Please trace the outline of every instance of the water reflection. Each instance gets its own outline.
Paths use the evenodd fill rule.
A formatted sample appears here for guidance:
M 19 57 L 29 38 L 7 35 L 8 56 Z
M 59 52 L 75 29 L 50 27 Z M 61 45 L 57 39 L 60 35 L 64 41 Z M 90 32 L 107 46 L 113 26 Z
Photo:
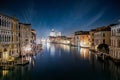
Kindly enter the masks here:
M 40 53 L 32 58 L 32 57 L 27 59 L 30 60 L 30 64 L 25 66 L 14 66 L 16 67 L 12 70 L 4 70 L 0 69 L 0 80 L 36 80 L 44 80 L 41 78 L 45 78 L 43 79 L 48 80 L 55 77 L 64 77 L 70 79 L 72 76 L 73 80 L 89 80 L 87 79 L 95 80 L 99 80 L 97 79 L 104 80 L 120 80 L 120 66 L 114 64 L 112 61 L 108 60 L 102 61 L 96 58 L 95 54 L 91 53 L 89 50 L 89 49 L 75 47 L 61 44 L 55 44 L 57 45 L 51 44 L 47 44 L 44 48 L 42 53 Z M 45 54 L 43 56 L 39 56 L 43 53 Z M 51 58 L 52 56 L 52 60 Z M 55 80 L 57 80 L 56 78 Z M 69 77 L 66 77 L 67 76 Z
M 89 49 L 83 48 L 81 48 L 80 51 L 80 57 L 83 59 L 89 59 Z
M 51 56 L 54 57 L 55 53 L 55 46 L 53 45 L 51 45 L 50 50 Z
M 70 46 L 68 45 L 61 45 L 61 49 L 62 47 L 65 51 L 70 52 Z
M 2 70 L 2 76 L 6 76 L 7 75 L 9 71 L 7 70 Z
M 47 47 L 46 45 L 48 52 L 50 48 L 50 43 L 47 43 Z

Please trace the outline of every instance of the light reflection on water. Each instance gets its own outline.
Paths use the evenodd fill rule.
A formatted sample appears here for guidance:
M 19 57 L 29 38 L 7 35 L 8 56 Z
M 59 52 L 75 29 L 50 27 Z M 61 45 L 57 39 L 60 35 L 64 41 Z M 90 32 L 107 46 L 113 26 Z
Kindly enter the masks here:
M 82 59 L 89 59 L 89 49 L 81 48 L 80 51 L 80 55 Z
M 87 79 L 94 80 L 120 80 L 120 67 L 116 65 L 111 61 L 109 60 L 103 61 L 99 60 L 96 56 L 89 51 L 89 49 L 75 47 L 67 45 L 59 44 L 53 45 L 55 44 L 49 44 L 49 43 L 45 45 L 44 44 L 43 51 L 32 58 L 27 58 L 30 59 L 30 64 L 23 67 L 24 66 L 17 66 L 13 69 L 15 70 L 0 70 L 0 80 L 35 80 L 39 80 L 43 78 L 46 80 L 48 80 L 56 77 L 57 79 L 61 77 L 65 77 L 68 79 L 75 78 L 72 80 L 89 80 Z

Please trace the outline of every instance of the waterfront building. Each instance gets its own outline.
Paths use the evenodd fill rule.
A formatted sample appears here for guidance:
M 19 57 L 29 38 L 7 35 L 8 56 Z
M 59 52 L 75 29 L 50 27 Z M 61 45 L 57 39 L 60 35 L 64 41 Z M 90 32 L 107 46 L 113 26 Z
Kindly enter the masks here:
M 54 30 L 53 28 L 51 32 L 50 33 L 51 38 L 52 37 L 56 37 L 56 35 Z
M 31 24 L 29 24 L 19 23 L 20 29 L 20 45 L 21 51 L 21 55 L 26 55 L 27 53 L 31 53 L 31 49 L 32 43 L 31 42 L 32 38 L 31 40 L 32 35 L 31 30 L 32 26 L 31 28 Z
M 2 14 L 0 14 L 0 59 L 4 61 L 8 61 L 8 60 L 19 56 L 20 50 L 19 37 L 20 39 L 19 35 L 20 37 L 19 30 L 19 22 L 17 18 L 16 17 L 12 17 Z
M 31 30 L 31 50 L 32 54 L 35 54 L 36 48 L 36 30 L 32 29 Z
M 54 43 L 58 43 L 60 41 L 58 41 L 61 37 L 62 36 L 61 32 L 55 32 L 55 30 L 53 28 L 51 32 L 50 31 L 49 41 Z
M 95 50 L 97 50 L 98 46 L 101 44 L 107 44 L 109 47 L 110 45 L 111 40 L 110 42 L 111 32 L 111 26 L 106 26 L 108 27 L 100 27 L 95 30 L 97 30 L 94 34 L 94 42 Z
M 80 36 L 80 47 L 90 47 L 90 43 L 89 40 L 90 38 L 89 31 L 83 31 L 82 35 L 81 33 Z
M 56 36 L 62 36 L 61 32 L 56 32 Z
M 74 41 L 75 46 L 80 46 L 80 33 L 81 35 L 83 31 L 76 31 L 74 34 L 74 39 L 75 43 Z
M 96 29 L 92 29 L 90 32 L 90 36 L 89 40 L 91 49 L 94 49 L 94 34 L 96 31 Z
M 71 37 L 61 36 L 59 43 L 69 45 L 71 45 Z
M 75 32 L 75 44 L 76 46 L 85 47 L 90 47 L 89 37 L 90 39 L 89 31 L 79 31 Z
M 75 34 L 72 34 L 71 37 L 71 45 L 74 46 L 75 46 Z
M 113 25 L 115 26 L 111 27 L 111 42 L 110 51 L 110 55 L 113 59 L 118 60 L 120 60 L 120 24 L 116 24 L 118 25 Z

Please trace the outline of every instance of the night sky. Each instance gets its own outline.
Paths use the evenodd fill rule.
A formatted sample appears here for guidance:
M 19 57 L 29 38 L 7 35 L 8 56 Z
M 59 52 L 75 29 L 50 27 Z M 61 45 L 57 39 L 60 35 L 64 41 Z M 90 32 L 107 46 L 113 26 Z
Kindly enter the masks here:
M 48 36 L 50 31 L 54 28 L 56 31 L 60 31 L 65 35 L 69 35 L 75 31 L 84 30 L 89 30 L 93 28 L 99 27 L 104 25 L 108 25 L 112 23 L 117 23 L 120 18 L 120 0 L 0 0 L 0 12 L 11 16 L 15 16 L 21 21 L 19 22 L 27 23 L 31 23 L 33 28 L 37 30 L 38 36 Z

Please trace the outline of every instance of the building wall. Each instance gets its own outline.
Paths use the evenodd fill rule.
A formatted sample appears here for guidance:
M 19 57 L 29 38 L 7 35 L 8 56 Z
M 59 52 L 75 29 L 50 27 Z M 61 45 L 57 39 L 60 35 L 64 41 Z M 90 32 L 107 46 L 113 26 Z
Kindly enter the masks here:
M 75 46 L 80 46 L 80 35 L 75 35 L 74 39 L 75 37 L 75 44 L 74 42 Z
M 100 32 L 96 32 L 94 35 L 94 44 L 95 46 L 101 44 L 105 43 L 106 44 L 110 46 L 110 42 L 111 32 L 109 31 L 98 31 Z
M 75 46 L 75 35 L 73 33 L 71 36 L 71 45 Z
M 117 25 L 112 27 L 111 30 L 111 41 L 110 52 L 110 56 L 115 59 L 120 59 L 120 24 Z
M 31 31 L 31 44 L 32 42 L 31 47 L 32 51 L 31 49 L 32 54 L 35 54 L 36 50 L 36 32 L 33 28 Z
M 81 35 L 80 36 L 80 46 L 83 47 L 90 47 L 89 36 L 91 35 L 85 34 Z
M 21 55 L 27 55 L 25 54 L 29 53 L 31 52 L 27 52 L 26 49 L 26 48 L 31 47 L 31 35 L 32 37 L 31 32 L 31 24 L 25 24 L 21 23 L 19 24 L 20 28 L 20 45 L 21 51 Z
M 90 42 L 89 40 L 90 44 L 91 47 L 94 46 L 94 34 L 95 32 L 94 31 L 90 31 L 90 40 L 89 38 Z
M 19 44 L 19 31 L 18 20 L 14 17 L 7 16 L 3 14 L 0 14 L 0 47 L 1 45 L 0 54 L 0 58 L 4 60 L 8 60 L 9 57 L 17 57 L 18 56 L 20 51 Z

